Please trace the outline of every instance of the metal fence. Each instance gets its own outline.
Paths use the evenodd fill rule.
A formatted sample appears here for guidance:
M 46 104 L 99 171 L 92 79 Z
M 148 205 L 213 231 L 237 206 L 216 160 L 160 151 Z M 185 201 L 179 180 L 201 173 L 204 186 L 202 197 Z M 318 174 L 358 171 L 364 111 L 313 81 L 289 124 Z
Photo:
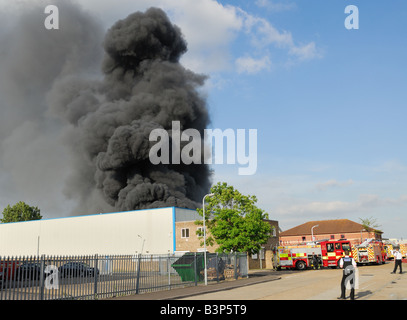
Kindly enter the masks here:
M 204 280 L 204 253 L 186 253 L 184 254 L 158 255 L 125 255 L 62 257 L 43 256 L 39 257 L 14 257 L 0 258 L 0 300 L 44 300 L 67 299 L 98 299 L 150 292 L 161 290 L 169 290 L 176 287 L 197 285 Z M 248 276 L 247 253 L 219 254 L 207 253 L 207 281 L 235 280 Z

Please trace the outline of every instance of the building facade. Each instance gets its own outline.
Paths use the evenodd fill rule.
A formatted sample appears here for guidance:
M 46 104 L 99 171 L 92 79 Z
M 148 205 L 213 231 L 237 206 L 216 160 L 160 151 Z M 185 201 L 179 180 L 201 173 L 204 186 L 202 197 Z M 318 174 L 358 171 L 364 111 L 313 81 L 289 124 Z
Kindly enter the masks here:
M 0 224 L 0 256 L 23 256 L 52 255 L 91 255 L 95 254 L 108 255 L 145 253 L 150 254 L 161 254 L 174 253 L 177 249 L 176 224 L 186 219 L 193 219 L 198 216 L 195 210 L 172 207 L 162 208 L 80 216 Z
M 54 256 L 104 255 L 153 254 L 167 254 L 187 252 L 203 252 L 202 237 L 197 235 L 197 230 L 203 227 L 194 223 L 202 218 L 195 210 L 173 207 L 141 210 L 49 219 L 21 222 L 0 224 L 0 257 L 33 256 L 39 256 L 43 255 Z M 271 249 L 278 244 L 278 221 L 266 220 L 274 228 L 268 242 L 259 254 L 249 257 L 249 268 L 271 268 Z M 207 246 L 207 252 L 215 252 L 219 245 Z
M 330 220 L 310 221 L 280 233 L 280 245 L 289 245 L 304 244 L 308 242 L 322 240 L 333 240 L 344 239 L 348 240 L 353 244 L 360 244 L 365 240 L 371 238 L 381 240 L 382 232 L 371 228 L 367 230 L 360 224 L 347 219 L 339 219 L 335 220 Z

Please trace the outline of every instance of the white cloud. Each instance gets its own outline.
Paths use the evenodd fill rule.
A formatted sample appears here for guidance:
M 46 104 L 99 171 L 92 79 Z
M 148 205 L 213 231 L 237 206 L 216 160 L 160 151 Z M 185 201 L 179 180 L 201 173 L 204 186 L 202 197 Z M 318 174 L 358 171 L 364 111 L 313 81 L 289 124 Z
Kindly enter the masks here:
M 289 50 L 289 54 L 294 56 L 298 58 L 301 61 L 309 60 L 322 57 L 322 53 L 318 50 L 317 50 L 315 42 L 311 42 L 307 44 L 302 46 L 296 46 L 292 45 Z
M 237 6 L 223 4 L 219 1 L 209 0 L 140 0 L 136 2 L 132 0 L 122 0 L 119 5 L 113 1 L 82 0 L 81 5 L 91 12 L 95 14 L 105 23 L 107 28 L 118 19 L 124 18 L 129 14 L 135 11 L 144 10 L 152 6 L 160 7 L 167 12 L 171 20 L 180 27 L 188 43 L 188 51 L 182 58 L 182 63 L 191 70 L 208 74 L 228 70 L 233 70 L 235 60 L 240 58 L 239 65 L 243 62 L 245 66 L 252 65 L 252 70 L 256 70 L 256 65 L 261 71 L 269 65 L 270 58 L 265 57 L 272 46 L 287 50 L 288 55 L 302 61 L 313 59 L 322 56 L 314 42 L 298 45 L 294 42 L 292 34 L 288 31 L 281 31 L 274 27 L 268 20 L 253 15 Z M 235 56 L 231 48 L 239 41 L 245 41 L 242 35 L 249 38 L 250 45 L 247 49 L 252 52 L 258 49 L 257 56 L 263 56 L 263 58 L 257 59 L 247 57 L 243 59 Z M 289 10 L 296 6 L 292 3 L 278 2 L 266 0 L 258 0 L 255 5 L 275 11 Z
M 373 216 L 379 220 L 383 230 L 387 236 L 402 236 L 406 238 L 405 227 L 397 222 L 399 218 L 405 216 L 407 205 L 407 195 L 405 185 L 390 179 L 392 181 L 382 181 L 381 177 L 371 176 L 369 170 L 369 181 L 363 174 L 352 179 L 327 179 L 321 181 L 320 176 L 338 174 L 337 166 L 318 164 L 313 166 L 326 168 L 323 172 L 311 170 L 311 175 L 277 175 L 278 168 L 274 168 L 274 173 L 264 172 L 260 163 L 257 175 L 244 177 L 238 176 L 227 170 L 222 173 L 219 169 L 215 173 L 215 182 L 224 181 L 238 189 L 241 193 L 256 195 L 259 207 L 268 212 L 270 219 L 279 221 L 280 227 L 284 230 L 312 220 L 336 219 L 349 219 L 357 222 L 360 217 L 368 217 Z M 397 168 L 401 170 L 403 166 L 396 166 L 390 165 L 391 169 Z M 301 169 L 308 172 L 312 164 L 307 164 L 306 169 Z M 319 192 L 318 187 L 322 190 L 331 192 Z M 363 171 L 358 168 L 357 173 Z
M 182 64 L 194 71 L 208 74 L 232 69 L 235 59 L 231 47 L 238 41 L 243 40 L 240 36 L 244 34 L 251 39 L 251 46 L 250 50 L 259 49 L 258 56 L 264 56 L 260 60 L 252 58 L 241 61 L 255 65 L 260 65 L 264 67 L 268 64 L 266 56 L 271 46 L 288 50 L 287 54 L 294 57 L 301 61 L 307 60 L 322 56 L 314 42 L 298 45 L 294 42 L 292 34 L 288 31 L 280 31 L 267 20 L 256 16 L 243 10 L 237 6 L 223 4 L 219 1 L 211 0 L 121 0 L 119 4 L 115 1 L 81 0 L 78 3 L 101 21 L 106 29 L 118 20 L 126 17 L 136 11 L 143 11 L 152 6 L 159 7 L 166 11 L 172 21 L 180 27 L 188 43 L 188 51 L 182 58 Z M 278 2 L 267 0 L 257 0 L 256 5 L 270 10 L 277 11 L 289 10 L 295 7 L 294 3 Z M 12 7 L 16 9 L 20 5 L 25 5 L 31 1 L 25 0 L 20 0 Z M 10 8 L 9 2 L 5 0 L 0 0 L 0 5 L 4 8 Z
M 256 59 L 251 57 L 245 56 L 247 57 L 241 57 L 237 59 L 236 60 L 236 65 L 238 73 L 243 73 L 252 74 L 257 73 L 263 70 L 270 70 L 271 64 L 270 58 L 267 56 L 265 56 L 259 59 Z
M 233 60 L 231 57 L 230 46 L 236 38 L 242 27 L 242 19 L 238 16 L 236 7 L 224 5 L 220 2 L 212 0 L 140 0 L 136 1 L 132 0 L 122 0 L 119 5 L 114 1 L 82 0 L 81 5 L 98 16 L 106 25 L 107 29 L 119 19 L 123 19 L 133 12 L 140 11 L 144 11 L 150 7 L 158 7 L 164 10 L 169 16 L 172 22 L 180 27 L 188 45 L 188 51 L 182 58 L 182 64 L 195 72 L 210 73 L 226 70 L 232 67 Z
M 279 31 L 270 23 L 266 19 L 254 16 L 249 14 L 241 9 L 238 10 L 243 20 L 244 31 L 251 36 L 251 40 L 252 44 L 259 48 L 266 47 L 272 44 L 281 47 L 293 46 L 293 41 L 291 33 L 286 31 Z
M 232 6 L 225 6 L 213 0 L 198 0 L 194 1 L 184 0 L 178 1 L 165 1 L 172 19 L 181 29 L 185 37 L 188 44 L 188 51 L 182 59 L 183 64 L 194 71 L 208 73 L 216 72 L 226 70 L 231 67 L 232 55 L 230 51 L 230 47 L 237 36 L 242 26 L 242 21 L 236 12 L 236 8 Z
M 266 19 L 254 16 L 240 9 L 238 11 L 242 17 L 245 33 L 250 36 L 252 45 L 258 49 L 263 50 L 272 46 L 282 49 L 288 50 L 288 54 L 298 59 L 298 61 L 304 61 L 322 57 L 323 55 L 321 51 L 316 46 L 315 41 L 300 45 L 296 44 L 290 31 L 283 30 L 279 30 L 275 27 Z
M 348 217 L 357 213 L 366 212 L 370 212 L 375 209 L 386 207 L 399 206 L 404 206 L 407 202 L 407 195 L 403 195 L 395 199 L 387 198 L 383 198 L 375 194 L 363 194 L 355 201 L 316 201 L 304 202 L 300 204 L 289 205 L 284 205 L 277 208 L 274 210 L 280 215 L 302 215 L 306 213 L 307 217 L 314 216 L 323 216 L 328 219 L 334 217 Z

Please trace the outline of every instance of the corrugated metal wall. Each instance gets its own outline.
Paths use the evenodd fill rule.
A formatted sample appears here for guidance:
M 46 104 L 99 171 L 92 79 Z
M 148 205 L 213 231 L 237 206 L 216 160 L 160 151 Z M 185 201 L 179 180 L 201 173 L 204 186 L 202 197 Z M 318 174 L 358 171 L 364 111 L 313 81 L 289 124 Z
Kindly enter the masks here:
M 174 252 L 174 239 L 173 235 L 175 214 L 176 208 L 158 208 L 155 209 L 71 217 L 24 222 L 0 224 L 0 256 L 33 255 L 77 255 L 100 254 L 125 254 L 140 253 L 143 248 L 143 253 L 158 254 Z

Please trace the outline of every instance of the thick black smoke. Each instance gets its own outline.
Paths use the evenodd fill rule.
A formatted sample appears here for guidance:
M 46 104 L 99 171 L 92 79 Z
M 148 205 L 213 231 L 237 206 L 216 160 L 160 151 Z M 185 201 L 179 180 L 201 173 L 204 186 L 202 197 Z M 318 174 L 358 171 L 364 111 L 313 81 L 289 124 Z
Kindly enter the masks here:
M 65 85 L 63 95 L 59 95 L 59 103 L 66 97 L 66 104 L 70 102 L 69 92 L 78 91 L 79 86 L 83 86 L 82 103 L 78 100 L 73 108 L 79 110 L 84 114 L 92 110 L 90 88 L 93 83 L 87 79 L 93 78 L 99 81 L 101 76 L 100 65 L 103 58 L 103 50 L 101 46 L 105 32 L 103 26 L 92 16 L 71 0 L 24 0 L 22 1 L 0 1 L 0 195 L 0 209 L 21 201 L 40 208 L 43 216 L 52 217 L 112 210 L 95 190 L 94 185 L 75 186 L 77 192 L 85 191 L 89 206 L 84 206 L 81 200 L 81 206 L 74 208 L 78 201 L 78 193 L 73 193 L 73 185 L 67 189 L 72 197 L 66 197 L 64 188 L 65 182 L 73 170 L 77 171 L 83 159 L 75 158 L 75 166 L 72 166 L 72 154 L 66 144 L 71 145 L 71 136 L 66 137 L 66 133 L 72 126 L 54 117 L 55 109 L 47 100 L 48 93 L 56 99 L 57 95 L 54 91 L 64 83 L 71 82 L 74 86 Z M 59 9 L 60 30 L 47 30 L 44 25 L 44 21 L 47 16 L 43 11 L 47 4 L 56 5 Z M 74 111 L 67 115 L 58 108 L 63 118 L 76 116 Z M 61 141 L 63 136 L 68 142 Z
M 199 206 L 203 196 L 210 188 L 210 172 L 207 165 L 174 165 L 153 165 L 149 159 L 149 151 L 152 144 L 149 140 L 149 133 L 156 128 L 164 128 L 171 135 L 172 121 L 180 121 L 182 131 L 191 127 L 202 133 L 209 121 L 206 103 L 199 91 L 205 80 L 204 76 L 196 74 L 184 68 L 179 62 L 181 55 L 186 52 L 187 46 L 179 28 L 171 23 L 166 15 L 161 9 L 151 8 L 145 12 L 137 12 L 117 22 L 108 30 L 103 43 L 105 54 L 102 65 L 103 79 L 91 81 L 82 77 L 69 76 L 55 82 L 47 100 L 53 111 L 72 125 L 72 130 L 69 137 L 75 157 L 75 173 L 68 185 L 71 195 L 78 194 L 84 199 L 98 188 L 107 203 L 118 210 L 128 210 L 168 206 L 195 208 Z

